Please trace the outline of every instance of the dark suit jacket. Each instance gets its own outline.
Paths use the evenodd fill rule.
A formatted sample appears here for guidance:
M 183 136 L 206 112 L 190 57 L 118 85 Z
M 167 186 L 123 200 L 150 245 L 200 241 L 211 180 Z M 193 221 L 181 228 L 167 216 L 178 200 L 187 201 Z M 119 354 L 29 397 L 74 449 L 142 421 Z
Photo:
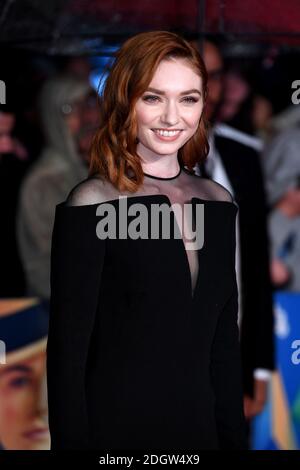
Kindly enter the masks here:
M 235 199 L 239 206 L 240 239 L 241 251 L 242 299 L 242 309 L 243 313 L 241 329 L 241 342 L 244 386 L 245 392 L 252 395 L 253 387 L 253 373 L 256 368 L 263 368 L 272 370 L 274 366 L 273 325 L 272 293 L 269 272 L 269 259 L 266 217 L 267 210 L 262 173 L 258 153 L 248 146 L 227 137 L 215 136 L 215 144 L 218 151 L 235 194 Z

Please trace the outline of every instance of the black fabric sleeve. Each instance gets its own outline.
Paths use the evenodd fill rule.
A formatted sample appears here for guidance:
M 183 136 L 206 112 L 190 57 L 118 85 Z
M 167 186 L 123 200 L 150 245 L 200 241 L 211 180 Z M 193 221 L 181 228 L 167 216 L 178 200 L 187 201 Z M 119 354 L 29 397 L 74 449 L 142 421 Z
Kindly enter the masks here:
M 85 373 L 90 339 L 97 309 L 98 296 L 105 253 L 105 241 L 97 238 L 96 231 L 96 206 L 74 207 L 66 207 L 62 205 L 57 205 L 56 210 L 52 239 L 50 284 L 51 288 L 49 330 L 47 348 L 47 377 L 49 420 L 49 426 L 51 437 L 51 450 L 66 449 L 72 450 L 79 449 L 87 449 L 89 445 L 89 434 L 88 421 L 85 397 Z
M 220 315 L 218 322 L 212 347 L 211 370 L 213 387 L 215 394 L 215 412 L 220 449 L 227 450 L 241 450 L 247 448 L 245 419 L 243 409 L 243 402 L 241 360 L 238 323 L 238 293 L 235 269 L 235 223 L 232 223 L 231 237 L 233 289 L 231 294 L 224 306 Z

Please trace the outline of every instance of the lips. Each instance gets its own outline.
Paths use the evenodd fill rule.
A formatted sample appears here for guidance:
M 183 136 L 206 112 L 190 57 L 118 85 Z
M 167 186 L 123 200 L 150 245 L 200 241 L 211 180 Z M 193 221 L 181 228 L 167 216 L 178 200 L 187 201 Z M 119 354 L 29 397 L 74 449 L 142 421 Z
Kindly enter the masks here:
M 46 427 L 42 427 L 38 428 L 35 428 L 27 432 L 23 433 L 23 436 L 28 439 L 38 440 L 42 440 L 48 437 L 49 435 L 49 429 Z
M 177 139 L 178 138 L 182 131 L 182 129 L 151 129 L 155 135 L 159 140 L 168 141 L 172 141 Z
M 165 132 L 163 131 L 169 132 L 180 131 L 183 129 L 179 128 L 153 128 L 152 130 L 156 131 L 160 131 Z

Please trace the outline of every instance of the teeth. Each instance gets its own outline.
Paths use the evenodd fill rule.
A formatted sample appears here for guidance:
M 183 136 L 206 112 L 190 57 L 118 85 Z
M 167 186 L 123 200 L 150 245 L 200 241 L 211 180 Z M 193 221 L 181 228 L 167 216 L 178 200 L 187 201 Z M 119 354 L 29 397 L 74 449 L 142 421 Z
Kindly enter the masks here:
M 179 130 L 169 131 L 156 129 L 154 132 L 162 136 L 169 137 L 171 137 L 176 135 L 181 131 Z

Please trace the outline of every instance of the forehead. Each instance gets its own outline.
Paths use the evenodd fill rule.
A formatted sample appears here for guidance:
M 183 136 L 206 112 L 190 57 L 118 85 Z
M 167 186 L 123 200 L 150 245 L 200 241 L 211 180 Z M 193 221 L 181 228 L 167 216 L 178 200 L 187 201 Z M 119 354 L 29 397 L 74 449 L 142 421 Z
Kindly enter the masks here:
M 42 368 L 45 362 L 45 352 L 43 351 L 33 355 L 27 358 L 10 365 L 8 364 L 3 367 L 0 367 L 0 378 L 6 375 L 14 372 L 25 373 L 30 373 L 35 372 Z
M 161 61 L 156 70 L 149 86 L 165 91 L 179 92 L 195 88 L 201 91 L 202 85 L 202 79 L 196 72 L 188 61 L 183 59 L 170 59 Z

